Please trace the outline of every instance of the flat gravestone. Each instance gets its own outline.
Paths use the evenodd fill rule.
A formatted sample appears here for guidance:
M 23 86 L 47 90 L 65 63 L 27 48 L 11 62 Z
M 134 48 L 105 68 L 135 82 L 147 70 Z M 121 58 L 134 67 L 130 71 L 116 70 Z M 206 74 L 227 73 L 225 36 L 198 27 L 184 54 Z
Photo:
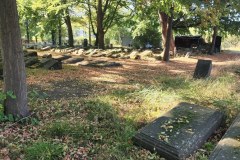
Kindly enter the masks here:
M 43 58 L 44 59 L 41 59 L 40 63 L 36 66 L 38 67 L 42 67 L 48 63 L 53 59 L 51 58 Z
M 53 58 L 59 61 L 61 61 L 71 58 L 73 56 L 65 55 L 61 55 Z
M 212 61 L 210 60 L 205 60 L 199 59 L 196 66 L 194 74 L 194 76 L 192 77 L 197 78 L 206 78 L 210 76 L 212 68 Z
M 62 62 L 54 59 L 52 59 L 46 63 L 43 67 L 43 68 L 51 70 L 57 70 L 62 69 Z
M 209 137 L 220 125 L 223 117 L 223 114 L 215 110 L 209 108 L 191 104 L 187 103 L 180 103 L 179 105 L 146 126 L 138 131 L 138 132 L 133 138 L 133 142 L 138 145 L 153 152 L 157 152 L 161 156 L 167 159 L 176 160 L 185 159 L 202 145 Z
M 240 113 L 227 131 L 214 150 L 210 156 L 209 160 L 240 160 Z
M 70 58 L 63 61 L 63 63 L 70 64 L 74 64 L 78 62 L 80 62 L 84 60 L 85 59 L 81 57 L 79 58 Z
M 39 62 L 38 57 L 29 57 L 25 59 L 25 66 L 28 67 L 29 67 Z
M 80 65 L 94 67 L 102 68 L 103 67 L 118 67 L 122 66 L 122 64 L 115 62 L 101 61 L 84 61 L 81 63 L 79 63 Z
M 38 55 L 36 51 L 27 51 L 29 52 L 25 52 L 24 56 L 27 57 L 37 57 Z

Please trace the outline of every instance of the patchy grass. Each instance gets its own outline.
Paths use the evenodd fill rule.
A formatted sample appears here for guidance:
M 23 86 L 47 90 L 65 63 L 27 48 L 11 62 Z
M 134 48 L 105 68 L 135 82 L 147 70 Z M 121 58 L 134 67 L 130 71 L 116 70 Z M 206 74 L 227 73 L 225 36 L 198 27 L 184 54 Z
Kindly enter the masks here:
M 238 81 L 239 75 L 233 73 L 240 65 L 236 64 L 223 69 L 211 78 L 205 80 L 201 79 L 200 80 L 192 79 L 188 74 L 171 74 L 166 72 L 174 66 L 159 64 L 150 65 L 138 64 L 130 64 L 130 62 L 126 62 L 127 69 L 122 68 L 116 69 L 105 69 L 78 67 L 66 67 L 61 71 L 49 71 L 38 69 L 28 70 L 29 93 L 29 105 L 33 114 L 37 119 L 38 123 L 34 124 L 30 123 L 13 123 L 8 121 L 0 123 L 0 159 L 8 158 L 15 159 L 19 158 L 24 159 L 114 159 L 161 159 L 160 156 L 133 145 L 131 138 L 142 126 L 163 114 L 181 102 L 188 102 L 219 109 L 225 113 L 227 117 L 227 126 L 240 108 L 240 100 L 239 96 L 240 86 Z M 197 159 L 206 160 L 223 132 L 222 131 L 211 138 L 194 156 Z M 121 81 L 97 81 L 94 77 L 106 74 L 110 75 L 110 73 L 119 75 L 114 77 L 122 77 Z M 146 69 L 146 66 L 150 66 L 151 76 L 146 71 L 139 73 L 140 70 Z M 176 68 L 182 68 L 185 64 L 178 63 Z M 130 69 L 136 67 L 134 71 Z
M 26 148 L 25 151 L 25 158 L 26 160 L 41 159 L 47 160 L 58 159 L 62 159 L 64 151 L 63 148 L 64 147 L 60 144 L 58 144 L 50 142 L 36 142 Z

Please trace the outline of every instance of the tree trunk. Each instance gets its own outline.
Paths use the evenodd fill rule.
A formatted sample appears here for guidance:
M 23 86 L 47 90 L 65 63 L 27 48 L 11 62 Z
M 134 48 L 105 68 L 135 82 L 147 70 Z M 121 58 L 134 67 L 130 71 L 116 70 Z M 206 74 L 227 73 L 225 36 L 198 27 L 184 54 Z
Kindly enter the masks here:
M 59 44 L 60 48 L 62 45 L 62 27 L 61 29 L 62 25 L 61 27 L 62 23 L 61 25 L 61 19 L 59 18 L 58 32 L 58 36 Z
M 161 26 L 162 32 L 162 45 L 164 48 L 166 41 L 167 33 L 167 29 L 168 23 L 167 25 L 168 21 L 168 17 L 167 14 L 166 14 L 163 12 L 158 11 L 159 17 L 159 21 Z
M 52 41 L 52 45 L 55 46 L 56 44 L 56 32 L 57 31 L 53 30 L 51 32 Z
M 215 51 L 215 46 L 216 40 L 218 29 L 218 27 L 216 26 L 214 26 L 213 29 L 212 41 L 211 46 L 209 52 L 210 55 L 213 55 Z
M 89 45 L 90 47 L 92 43 L 91 40 L 91 26 L 90 17 L 89 19 L 89 32 L 88 30 L 89 34 L 88 32 L 89 36 Z
M 162 30 L 162 45 L 165 49 L 167 37 L 168 25 L 168 20 L 169 18 L 167 14 L 163 12 L 159 11 L 158 12 L 159 18 L 159 22 L 161 26 Z M 171 31 L 170 42 L 170 47 L 169 51 L 172 51 L 173 54 L 175 54 L 175 43 L 172 32 Z
M 27 42 L 29 45 L 30 41 L 30 37 L 29 28 L 29 23 L 28 18 L 25 23 L 26 23 L 26 30 Z
M 95 45 L 94 43 L 95 47 L 98 47 L 98 43 L 99 45 L 98 40 L 98 33 L 94 34 L 95 36 Z
M 102 0 L 98 0 L 98 4 L 97 17 L 97 25 L 98 41 L 98 48 L 100 49 L 104 49 L 104 35 L 103 20 L 103 15 L 102 4 Z
M 72 30 L 71 17 L 70 19 L 68 8 L 66 12 L 68 12 L 65 14 L 67 14 L 65 18 L 64 18 L 66 26 L 67 26 L 68 34 L 68 42 L 70 47 L 74 47 L 73 30 L 72 32 Z
M 169 53 L 171 45 L 172 34 L 172 30 L 173 14 L 173 8 L 171 8 L 170 12 L 171 16 L 167 18 L 169 19 L 168 20 L 167 35 L 165 44 L 164 51 L 163 61 L 164 61 L 168 62 L 170 58 L 170 51 Z
M 22 49 L 20 29 L 19 25 L 19 21 L 17 9 L 16 0 L 1 0 L 0 3 L 0 45 L 3 57 L 3 64 L 4 90 L 5 94 L 8 91 L 12 91 L 17 98 L 13 99 L 8 96 L 5 102 L 4 111 L 6 115 L 11 114 L 14 116 L 18 116 L 23 117 L 28 116 L 29 112 L 27 105 L 27 95 L 26 74 L 24 61 L 24 57 Z

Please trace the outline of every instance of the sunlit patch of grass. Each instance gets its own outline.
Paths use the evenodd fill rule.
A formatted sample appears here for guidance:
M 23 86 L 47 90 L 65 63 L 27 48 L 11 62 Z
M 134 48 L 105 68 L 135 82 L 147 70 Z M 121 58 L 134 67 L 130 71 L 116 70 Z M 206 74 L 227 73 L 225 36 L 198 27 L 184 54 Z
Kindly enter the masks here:
M 133 119 L 133 120 L 138 121 L 148 121 L 159 116 L 167 110 L 172 107 L 175 103 L 179 101 L 179 97 L 174 91 L 168 90 L 164 90 L 160 87 L 152 86 L 148 88 L 144 88 L 141 90 L 137 91 L 131 95 L 131 99 L 133 99 L 136 105 L 136 107 L 129 111 L 132 112 L 131 113 L 127 115 Z
M 181 93 L 183 97 L 184 98 L 192 100 L 196 102 L 209 102 L 214 99 L 218 98 L 219 99 L 225 98 L 231 94 L 233 85 L 232 82 L 233 80 L 229 77 L 220 77 L 216 79 L 212 79 L 202 80 L 203 79 L 197 80 L 192 80 L 192 81 L 188 90 L 183 90 Z
M 38 77 L 42 75 L 45 75 L 51 71 L 44 69 L 41 68 L 31 69 L 28 68 L 26 69 L 27 75 L 36 76 Z
M 240 100 L 238 95 L 235 90 L 237 86 L 236 81 L 236 77 L 230 74 L 226 74 L 216 78 L 200 79 L 195 79 L 180 77 L 170 77 L 164 76 L 160 78 L 155 81 L 154 85 L 148 86 L 142 86 L 141 89 L 135 90 L 130 92 L 122 90 L 115 91 L 108 95 L 102 96 L 101 95 L 101 99 L 107 103 L 111 103 L 116 109 L 125 110 L 124 117 L 136 121 L 149 121 L 175 106 L 180 102 L 184 101 L 201 105 L 218 108 L 225 112 L 227 110 L 233 110 L 240 105 Z

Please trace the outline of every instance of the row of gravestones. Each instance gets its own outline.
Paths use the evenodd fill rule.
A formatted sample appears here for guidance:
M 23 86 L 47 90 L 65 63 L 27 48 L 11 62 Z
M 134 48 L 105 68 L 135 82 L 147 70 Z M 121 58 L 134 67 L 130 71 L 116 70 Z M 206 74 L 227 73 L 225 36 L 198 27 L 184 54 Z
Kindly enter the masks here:
M 74 57 L 67 55 L 63 55 L 56 57 L 52 58 L 52 55 L 50 54 L 43 55 L 40 59 L 40 57 L 38 57 L 37 52 L 25 52 L 25 63 L 26 67 L 37 68 L 51 69 L 52 70 L 62 69 L 62 63 L 67 64 L 76 64 L 84 66 L 99 67 L 118 67 L 122 65 L 119 63 L 114 62 L 102 61 L 84 60 L 84 58 L 82 57 Z
M 130 59 L 135 59 L 150 60 L 154 61 L 155 60 L 161 60 L 162 58 L 163 57 L 159 54 L 155 54 L 152 50 L 147 50 L 141 51 L 135 50 L 131 52 L 130 51 L 132 50 L 126 49 L 111 49 L 107 50 L 95 49 L 91 49 L 87 50 L 75 48 L 67 48 L 63 49 L 51 49 L 50 51 L 52 52 L 64 54 L 70 54 L 79 56 L 96 57 L 107 57 L 111 58 Z
M 50 56 L 52 55 L 48 55 L 40 59 L 37 54 L 37 52 L 33 51 L 29 52 L 24 52 L 24 56 L 25 66 L 28 67 L 41 68 L 53 70 L 62 69 L 62 63 L 60 59 L 55 59 Z

